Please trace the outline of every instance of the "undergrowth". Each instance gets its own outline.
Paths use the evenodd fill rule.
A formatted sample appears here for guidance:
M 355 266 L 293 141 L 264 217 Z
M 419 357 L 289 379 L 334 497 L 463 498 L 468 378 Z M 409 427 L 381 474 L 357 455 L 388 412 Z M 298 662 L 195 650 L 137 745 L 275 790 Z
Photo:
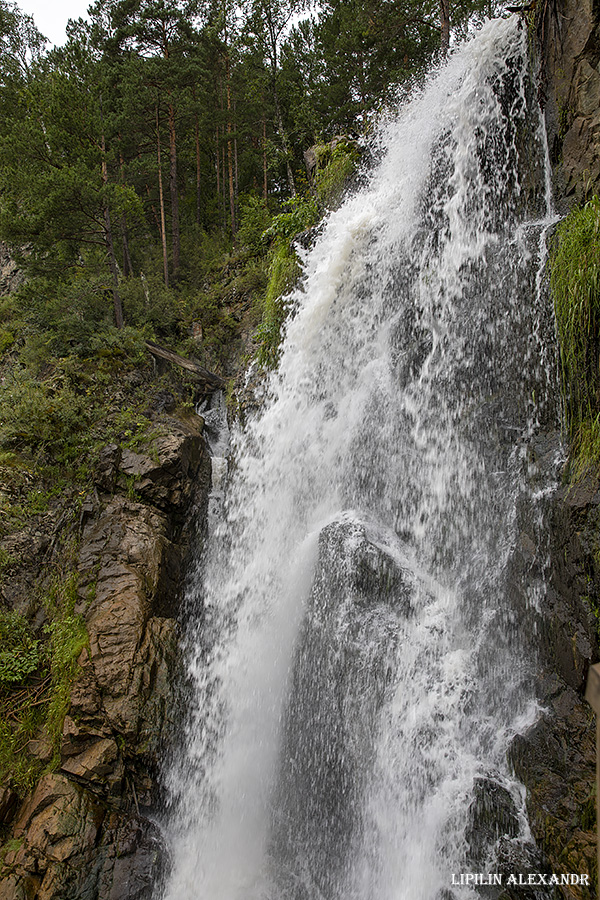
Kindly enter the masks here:
M 22 797 L 31 791 L 44 768 L 53 769 L 60 763 L 60 745 L 64 718 L 68 709 L 71 688 L 77 673 L 79 655 L 89 640 L 83 619 L 74 612 L 77 593 L 77 572 L 71 572 L 61 579 L 54 578 L 46 592 L 43 602 L 48 620 L 39 636 L 35 636 L 25 617 L 16 611 L 0 611 L 0 784 L 9 784 Z M 46 742 L 50 749 L 51 760 L 45 762 L 36 755 L 27 752 L 31 740 Z
M 263 233 L 263 238 L 271 242 L 269 258 L 268 282 L 264 295 L 258 298 L 261 320 L 256 334 L 258 341 L 257 360 L 262 367 L 273 368 L 278 364 L 282 337 L 282 331 L 289 309 L 286 297 L 298 282 L 302 270 L 294 245 L 300 235 L 309 231 L 318 223 L 326 209 L 333 209 L 339 204 L 357 167 L 358 151 L 352 144 L 342 141 L 333 148 L 328 144 L 315 148 L 318 166 L 314 184 L 314 193 L 303 197 L 297 196 L 287 202 L 283 211 L 274 217 L 270 225 Z

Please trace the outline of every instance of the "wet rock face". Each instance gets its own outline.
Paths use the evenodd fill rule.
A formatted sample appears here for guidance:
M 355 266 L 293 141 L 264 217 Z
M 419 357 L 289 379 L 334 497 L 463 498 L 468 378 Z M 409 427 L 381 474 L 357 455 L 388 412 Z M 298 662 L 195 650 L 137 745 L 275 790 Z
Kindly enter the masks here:
M 13 825 L 0 879 L 0 900 L 147 900 L 161 876 L 162 856 L 158 832 L 146 816 L 159 799 L 156 777 L 159 758 L 173 735 L 176 704 L 174 686 L 178 672 L 177 615 L 181 582 L 194 511 L 199 522 L 204 519 L 210 481 L 210 462 L 200 430 L 174 425 L 170 434 L 157 438 L 148 456 L 108 445 L 100 455 L 96 477 L 97 497 L 83 506 L 77 612 L 85 618 L 90 646 L 82 651 L 63 729 L 59 770 L 43 777 L 34 792 L 19 809 L 11 792 L 0 794 L 0 819 Z
M 342 520 L 324 528 L 319 539 L 319 554 L 313 584 L 295 658 L 284 727 L 284 749 L 278 782 L 277 827 L 272 849 L 280 879 L 278 886 L 282 898 L 302 897 L 302 873 L 308 873 L 321 897 L 343 894 L 343 871 L 354 841 L 360 840 L 362 793 L 372 754 L 376 720 L 392 677 L 399 621 L 409 615 L 413 588 L 410 574 L 370 539 L 363 525 Z
M 501 885 L 484 885 L 478 888 L 480 895 L 488 900 L 550 900 L 556 900 L 552 891 L 520 886 L 514 887 L 509 884 L 509 876 L 515 872 L 526 876 L 538 873 L 551 874 L 547 862 L 532 842 L 522 838 L 518 810 L 514 798 L 504 785 L 494 777 L 485 776 L 474 779 L 473 798 L 469 810 L 469 819 L 465 834 L 468 847 L 467 866 L 471 872 L 494 872 L 503 875 Z
M 124 817 L 103 803 L 93 794 L 63 775 L 51 774 L 41 779 L 34 794 L 21 810 L 13 829 L 14 845 L 5 856 L 5 868 L 10 872 L 0 883 L 0 900 L 51 900 L 72 897 L 81 900 L 95 900 L 100 897 L 110 900 L 140 900 L 147 897 L 160 874 L 160 847 L 155 829 L 148 820 L 134 816 Z
M 527 789 L 527 808 L 532 834 L 555 872 L 587 873 L 595 879 L 596 865 L 595 800 L 595 725 L 592 710 L 583 698 L 588 666 L 598 658 L 598 599 L 600 595 L 600 492 L 596 481 L 585 479 L 577 485 L 559 488 L 553 500 L 551 514 L 550 568 L 535 645 L 539 668 L 538 695 L 544 712 L 530 729 L 513 740 L 509 755 L 514 771 Z M 595 889 L 560 887 L 561 896 L 582 900 L 595 897 Z
M 559 194 L 580 199 L 585 183 L 596 192 L 600 185 L 600 27 L 597 8 L 592 0 L 557 0 L 557 2 L 544 4 L 538 17 L 537 29 L 541 47 L 542 65 L 542 95 L 545 105 L 551 160 L 557 168 Z

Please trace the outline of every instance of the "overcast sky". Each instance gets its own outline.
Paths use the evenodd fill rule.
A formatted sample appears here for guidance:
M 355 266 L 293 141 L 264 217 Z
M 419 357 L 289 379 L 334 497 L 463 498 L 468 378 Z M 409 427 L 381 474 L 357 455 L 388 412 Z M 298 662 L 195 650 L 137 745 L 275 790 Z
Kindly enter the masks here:
M 69 19 L 86 18 L 87 9 L 93 0 L 16 0 L 18 6 L 26 13 L 32 15 L 39 30 L 49 39 L 50 43 L 60 45 L 65 42 L 65 27 Z

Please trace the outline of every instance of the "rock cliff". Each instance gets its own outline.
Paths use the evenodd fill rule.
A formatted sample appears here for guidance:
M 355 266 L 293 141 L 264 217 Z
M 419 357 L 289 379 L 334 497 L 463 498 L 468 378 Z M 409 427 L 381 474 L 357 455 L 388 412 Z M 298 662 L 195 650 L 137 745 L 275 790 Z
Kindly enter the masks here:
M 593 888 L 561 887 L 562 896 L 577 898 L 596 897 L 595 718 L 584 697 L 588 667 L 599 659 L 598 599 L 600 595 L 600 484 L 591 473 L 573 485 L 566 479 L 554 495 L 546 514 L 550 537 L 547 555 L 546 590 L 541 603 L 539 629 L 530 647 L 538 666 L 537 692 L 542 712 L 535 725 L 513 742 L 510 754 L 516 774 L 526 786 L 530 828 L 552 871 L 588 873 L 593 881 Z M 600 191 L 600 12 L 592 0 L 547 0 L 536 7 L 535 26 L 540 66 L 540 97 L 545 113 L 557 208 L 562 211 Z M 535 534 L 522 533 L 521 568 L 531 564 L 530 550 L 536 546 Z
M 595 721 L 591 709 L 584 699 L 587 670 L 598 658 L 598 621 L 594 610 L 600 587 L 598 514 L 600 509 L 599 484 L 590 481 L 575 487 L 564 485 L 558 489 L 546 513 L 549 533 L 545 594 L 541 599 L 538 630 L 532 635 L 531 652 L 538 668 L 537 689 L 541 712 L 535 724 L 513 741 L 509 755 L 515 772 L 527 789 L 527 807 L 531 831 L 552 872 L 589 874 L 593 888 L 572 886 L 560 888 L 561 896 L 589 900 L 596 896 L 595 763 Z M 520 568 L 525 571 L 533 562 L 534 534 L 521 533 Z
M 191 534 L 204 520 L 210 482 L 210 461 L 202 435 L 202 419 L 189 413 L 183 421 L 164 415 L 159 419 L 162 433 L 139 453 L 110 444 L 101 451 L 95 475 L 96 488 L 82 505 L 77 570 L 79 574 L 76 612 L 84 617 L 89 640 L 80 657 L 60 740 L 60 760 L 43 775 L 32 795 L 19 805 L 10 790 L 0 796 L 0 818 L 9 832 L 2 851 L 1 900 L 136 900 L 146 898 L 159 877 L 162 861 L 158 831 L 147 816 L 160 797 L 157 776 L 159 758 L 173 732 L 178 664 L 176 619 L 185 561 Z M 49 763 L 53 749 L 43 740 L 31 742 L 28 750 Z
M 554 167 L 557 199 L 566 205 L 591 193 L 597 193 L 600 186 L 600 26 L 596 4 L 591 0 L 545 0 L 536 8 L 536 28 L 541 61 L 540 99 L 545 108 L 551 160 Z

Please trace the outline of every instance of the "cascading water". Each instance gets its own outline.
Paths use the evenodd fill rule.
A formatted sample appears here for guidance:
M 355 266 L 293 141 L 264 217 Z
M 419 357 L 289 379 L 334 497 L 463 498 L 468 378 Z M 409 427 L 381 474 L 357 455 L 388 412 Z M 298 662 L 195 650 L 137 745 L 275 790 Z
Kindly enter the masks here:
M 385 155 L 366 187 L 334 213 L 305 261 L 304 288 L 296 294 L 279 367 L 261 415 L 234 439 L 235 466 L 222 519 L 214 530 L 194 588 L 200 612 L 188 635 L 192 705 L 184 750 L 168 776 L 174 806 L 168 827 L 173 867 L 161 896 L 170 900 L 417 900 L 475 896 L 471 887 L 451 887 L 451 875 L 472 865 L 490 864 L 528 838 L 519 787 L 510 779 L 505 759 L 509 736 L 533 714 L 522 633 L 526 591 L 535 606 L 536 576 L 515 596 L 512 573 L 520 510 L 528 493 L 528 444 L 540 422 L 555 418 L 553 367 L 545 367 L 541 348 L 552 341 L 551 319 L 541 295 L 539 240 L 549 208 L 542 123 L 527 65 L 526 36 L 515 19 L 489 23 L 441 69 L 384 133 Z M 503 797 L 503 827 L 488 838 L 478 829 L 477 796 Z

